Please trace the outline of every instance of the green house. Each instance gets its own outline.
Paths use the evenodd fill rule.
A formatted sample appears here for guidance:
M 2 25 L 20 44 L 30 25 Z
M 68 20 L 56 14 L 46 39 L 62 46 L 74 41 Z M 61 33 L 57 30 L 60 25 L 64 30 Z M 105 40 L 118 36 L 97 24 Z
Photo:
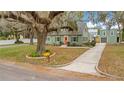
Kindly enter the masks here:
M 109 30 L 100 30 L 98 31 L 98 35 L 100 38 L 100 42 L 103 43 L 115 44 L 119 42 L 120 39 L 119 36 L 117 29 L 113 29 Z
M 82 24 L 82 22 L 79 22 L 78 25 L 78 31 L 69 31 L 69 29 L 67 28 L 58 29 L 58 31 L 49 33 L 47 37 L 46 44 L 55 45 L 76 45 L 80 46 L 84 43 L 88 42 L 90 38 L 89 39 L 90 35 L 87 28 L 86 24 Z

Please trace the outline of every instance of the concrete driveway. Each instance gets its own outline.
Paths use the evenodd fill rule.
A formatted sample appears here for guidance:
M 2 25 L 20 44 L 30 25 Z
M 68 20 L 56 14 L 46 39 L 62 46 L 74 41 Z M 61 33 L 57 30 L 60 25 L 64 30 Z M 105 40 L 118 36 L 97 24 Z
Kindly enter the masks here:
M 95 68 L 96 65 L 99 61 L 101 57 L 103 51 L 106 45 L 105 43 L 99 43 L 97 44 L 96 45 L 96 46 L 90 49 L 76 59 L 72 62 L 73 63 L 69 65 L 64 67 L 60 67 L 59 69 L 62 69 L 72 71 L 84 73 L 94 74 L 97 75 L 101 75 L 98 73 L 97 72 Z

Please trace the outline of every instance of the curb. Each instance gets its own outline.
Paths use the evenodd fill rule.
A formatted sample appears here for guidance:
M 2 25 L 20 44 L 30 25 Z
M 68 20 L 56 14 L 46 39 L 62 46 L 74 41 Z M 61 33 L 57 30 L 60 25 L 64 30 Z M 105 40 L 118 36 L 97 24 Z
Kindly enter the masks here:
M 102 71 L 98 68 L 100 60 L 101 60 L 101 57 L 98 63 L 97 63 L 95 67 L 96 71 L 102 75 L 107 76 L 113 78 L 119 79 L 123 79 L 124 81 L 124 77 L 122 77 L 110 74 L 106 73 Z M 102 57 L 103 52 L 101 55 Z
M 42 66 L 53 67 L 57 68 L 60 67 L 66 66 L 74 62 L 72 60 L 72 62 L 59 65 L 45 65 L 41 64 Z M 39 60 L 42 59 L 46 59 L 46 57 L 29 57 L 27 54 L 26 57 L 28 59 L 35 59 Z M 50 57 L 54 56 L 56 53 L 53 53 Z M 28 62 L 31 64 L 34 64 L 32 63 Z
M 80 49 L 86 48 L 84 49 L 93 48 L 91 47 L 58 47 L 61 48 L 68 48 L 66 49 L 71 48 L 75 48 L 73 49 L 82 48 Z
M 60 67 L 66 66 L 71 64 L 72 62 L 59 65 L 49 65 L 45 64 L 47 65 L 43 64 L 30 62 L 26 62 L 26 63 L 38 65 L 49 67 L 59 68 Z
M 53 67 L 57 68 L 69 65 L 74 62 L 69 62 L 71 63 L 67 63 L 59 65 L 45 65 L 41 64 L 42 66 Z
M 113 78 L 119 79 L 123 79 L 124 81 L 124 77 L 122 77 L 110 74 L 106 73 L 102 71 L 98 68 L 98 65 L 95 66 L 96 71 L 102 75 L 103 75 Z

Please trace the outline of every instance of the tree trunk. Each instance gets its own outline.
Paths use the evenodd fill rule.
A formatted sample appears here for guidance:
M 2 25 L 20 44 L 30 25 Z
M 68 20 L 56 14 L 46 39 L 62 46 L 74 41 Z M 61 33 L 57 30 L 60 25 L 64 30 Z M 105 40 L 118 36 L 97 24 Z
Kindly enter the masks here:
M 30 45 L 34 45 L 33 44 L 34 33 L 32 32 L 30 32 Z
M 122 33 L 119 22 L 117 21 L 118 28 L 119 32 L 119 44 L 122 40 Z
M 18 33 L 16 31 L 15 34 L 16 42 L 19 42 L 20 37 Z
M 123 36 L 124 26 L 124 21 L 122 24 L 122 29 L 121 34 L 122 42 L 124 37 Z
M 45 45 L 47 34 L 47 32 L 46 31 L 40 32 L 37 31 L 37 50 L 36 50 L 40 55 L 45 49 Z

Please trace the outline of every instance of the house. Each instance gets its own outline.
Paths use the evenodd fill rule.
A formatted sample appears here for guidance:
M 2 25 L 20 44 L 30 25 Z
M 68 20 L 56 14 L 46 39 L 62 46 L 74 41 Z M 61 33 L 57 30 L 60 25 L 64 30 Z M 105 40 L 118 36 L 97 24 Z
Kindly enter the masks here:
M 57 30 L 59 31 L 49 33 L 47 37 L 46 44 L 55 45 L 76 45 L 80 46 L 84 43 L 88 42 L 90 39 L 90 35 L 88 31 L 87 25 L 83 23 L 80 21 L 78 23 L 77 21 L 78 31 L 72 31 L 67 28 L 62 28 Z
M 97 34 L 99 29 L 94 27 L 92 28 L 88 28 L 88 32 L 90 33 L 90 41 L 95 40 L 97 38 Z
M 119 43 L 120 37 L 119 39 L 119 34 L 117 29 L 113 29 L 109 30 L 99 30 L 98 32 L 98 36 L 100 40 L 98 40 L 102 43 L 106 43 L 113 44 Z

